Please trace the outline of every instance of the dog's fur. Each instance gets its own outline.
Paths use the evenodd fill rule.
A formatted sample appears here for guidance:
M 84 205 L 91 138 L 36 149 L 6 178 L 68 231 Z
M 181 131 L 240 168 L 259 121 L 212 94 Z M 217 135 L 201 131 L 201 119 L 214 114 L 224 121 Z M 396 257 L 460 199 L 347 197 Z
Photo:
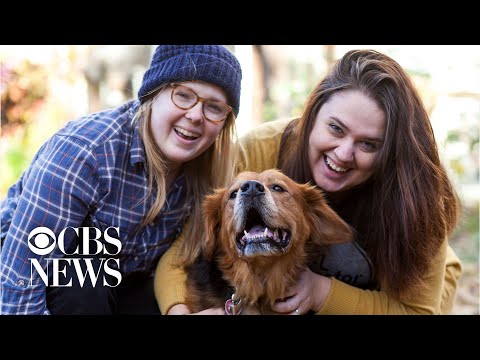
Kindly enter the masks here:
M 278 170 L 272 169 L 261 173 L 245 172 L 238 175 L 230 187 L 217 190 L 204 200 L 205 233 L 202 240 L 203 249 L 202 254 L 194 263 L 187 267 L 187 305 L 193 313 L 212 307 L 224 307 L 226 302 L 235 291 L 235 298 L 241 299 L 242 314 L 265 314 L 272 313 L 271 308 L 276 299 L 284 298 L 286 289 L 295 283 L 299 275 L 305 268 L 319 246 L 349 241 L 353 238 L 351 229 L 326 203 L 320 190 L 308 184 L 298 184 Z

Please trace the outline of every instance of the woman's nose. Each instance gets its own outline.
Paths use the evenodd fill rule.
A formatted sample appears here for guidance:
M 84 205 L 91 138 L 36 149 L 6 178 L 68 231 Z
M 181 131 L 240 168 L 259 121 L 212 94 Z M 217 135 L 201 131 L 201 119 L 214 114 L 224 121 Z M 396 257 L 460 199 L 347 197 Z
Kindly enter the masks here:
M 353 161 L 354 157 L 354 145 L 352 142 L 348 141 L 343 141 L 334 151 L 334 152 L 337 157 L 339 161 L 345 162 L 349 162 Z
M 188 110 L 187 109 L 186 117 L 192 121 L 193 122 L 199 122 L 203 120 L 203 111 L 202 107 L 203 105 L 201 101 L 199 101 L 195 106 Z

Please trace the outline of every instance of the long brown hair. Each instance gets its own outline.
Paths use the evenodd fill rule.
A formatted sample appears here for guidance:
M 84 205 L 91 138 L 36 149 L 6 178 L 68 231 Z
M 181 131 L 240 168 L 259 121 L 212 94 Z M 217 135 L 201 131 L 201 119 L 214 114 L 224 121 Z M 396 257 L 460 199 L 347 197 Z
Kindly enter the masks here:
M 315 118 L 320 108 L 336 92 L 350 90 L 359 91 L 373 100 L 383 109 L 386 117 L 386 127 L 385 140 L 378 156 L 374 175 L 364 184 L 352 191 L 341 211 L 365 239 L 366 248 L 376 268 L 377 276 L 395 296 L 399 296 L 404 290 L 423 285 L 422 277 L 441 244 L 456 225 L 459 208 L 458 198 L 439 157 L 437 146 L 429 118 L 420 97 L 408 75 L 397 62 L 385 55 L 373 50 L 353 50 L 346 53 L 334 66 L 330 73 L 317 85 L 308 98 L 302 117 L 289 124 L 282 138 L 281 152 L 279 156 L 279 167 L 288 175 L 300 182 L 314 182 L 308 160 L 309 137 L 314 125 Z
M 235 120 L 235 115 L 232 111 L 225 120 L 225 124 L 214 142 L 204 153 L 184 164 L 184 170 L 187 191 L 186 196 L 187 200 L 184 211 L 188 212 L 191 226 L 185 228 L 186 241 L 182 241 L 182 247 L 179 252 L 180 261 L 188 261 L 196 256 L 199 248 L 197 241 L 202 231 L 203 226 L 201 212 L 201 205 L 204 195 L 209 194 L 215 188 L 225 186 L 233 177 L 234 154 L 237 153 L 233 139 L 236 139 Z M 148 197 L 156 190 L 156 197 L 154 203 L 142 222 L 142 227 L 152 222 L 160 212 L 166 200 L 167 191 L 166 186 L 166 179 L 168 172 L 167 166 L 163 156 L 155 141 L 150 124 L 152 103 L 158 93 L 167 88 L 169 84 L 164 84 L 151 92 L 141 105 L 134 118 L 139 124 L 140 133 L 145 147 L 148 178 Z

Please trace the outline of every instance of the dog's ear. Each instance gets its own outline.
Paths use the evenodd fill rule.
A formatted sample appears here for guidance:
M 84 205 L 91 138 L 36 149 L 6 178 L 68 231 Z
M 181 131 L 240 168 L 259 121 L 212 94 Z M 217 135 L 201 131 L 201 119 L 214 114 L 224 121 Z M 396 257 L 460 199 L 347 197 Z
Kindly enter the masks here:
M 209 260 L 211 260 L 215 251 L 215 247 L 217 246 L 217 239 L 219 235 L 219 229 L 222 216 L 222 199 L 226 190 L 225 187 L 221 189 L 216 189 L 213 194 L 206 196 L 203 202 L 203 213 L 205 224 L 205 232 L 203 236 L 203 244 L 202 244 L 205 257 Z
M 351 227 L 333 210 L 328 205 L 321 190 L 313 186 L 304 184 L 302 190 L 307 203 L 308 209 L 304 212 L 310 217 L 311 227 L 311 239 L 315 242 L 321 245 L 326 245 L 351 241 L 353 238 L 353 233 Z

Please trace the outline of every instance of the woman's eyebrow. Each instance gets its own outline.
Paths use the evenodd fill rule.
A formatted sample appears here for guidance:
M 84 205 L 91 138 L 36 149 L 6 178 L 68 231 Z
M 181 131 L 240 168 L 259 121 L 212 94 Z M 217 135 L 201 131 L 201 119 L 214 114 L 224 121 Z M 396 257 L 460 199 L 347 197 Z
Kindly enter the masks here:
M 383 138 L 371 137 L 367 137 L 369 136 L 365 137 L 364 136 L 364 140 L 370 141 L 373 142 L 383 143 L 384 139 Z M 349 131 L 351 130 L 340 120 L 336 117 L 334 116 L 329 117 L 339 123 L 342 127 Z

